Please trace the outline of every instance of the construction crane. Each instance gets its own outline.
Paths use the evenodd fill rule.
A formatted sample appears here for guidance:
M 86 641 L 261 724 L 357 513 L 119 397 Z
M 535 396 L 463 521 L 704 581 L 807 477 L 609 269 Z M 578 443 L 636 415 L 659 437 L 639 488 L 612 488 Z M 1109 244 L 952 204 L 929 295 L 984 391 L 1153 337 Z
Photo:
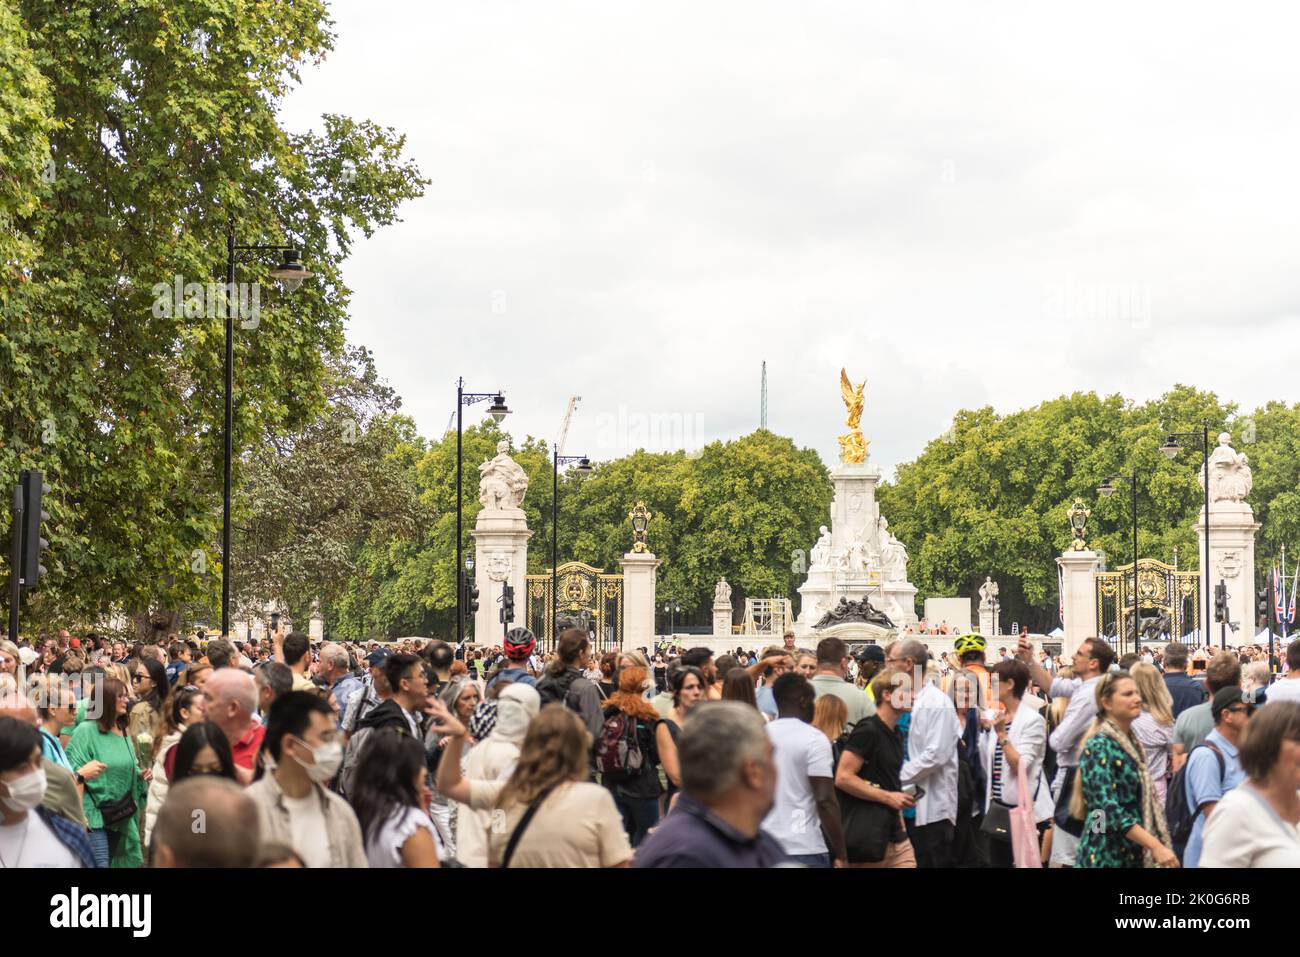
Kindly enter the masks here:
M 581 396 L 573 396 L 569 400 L 563 420 L 556 448 L 556 456 L 562 456 L 573 414 L 578 404 L 581 400 Z

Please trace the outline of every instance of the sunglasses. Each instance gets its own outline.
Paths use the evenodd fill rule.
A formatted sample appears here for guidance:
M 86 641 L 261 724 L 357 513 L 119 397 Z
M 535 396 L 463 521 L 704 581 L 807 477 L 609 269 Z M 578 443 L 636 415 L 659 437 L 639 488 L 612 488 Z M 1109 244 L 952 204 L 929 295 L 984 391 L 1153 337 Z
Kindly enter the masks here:
M 149 677 L 148 673 L 142 674 L 139 673 L 132 676 L 133 683 L 148 679 Z

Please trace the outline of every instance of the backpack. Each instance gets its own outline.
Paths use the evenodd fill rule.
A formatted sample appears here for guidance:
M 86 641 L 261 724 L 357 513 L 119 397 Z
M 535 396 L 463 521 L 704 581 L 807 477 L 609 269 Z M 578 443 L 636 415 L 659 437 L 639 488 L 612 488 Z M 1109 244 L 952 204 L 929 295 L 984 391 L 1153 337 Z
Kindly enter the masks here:
M 568 700 L 571 687 L 574 681 L 579 675 L 575 670 L 567 669 L 559 675 L 548 674 L 536 685 L 542 707 L 552 703 L 561 703 L 573 710 L 577 711 Z
M 1201 748 L 1207 748 L 1213 751 L 1218 763 L 1221 783 L 1226 771 L 1225 759 L 1219 748 L 1210 742 L 1204 742 L 1189 753 L 1188 759 L 1170 781 L 1166 795 L 1166 820 L 1173 846 L 1181 861 L 1187 843 L 1190 838 L 1196 820 L 1200 813 L 1200 807 L 1191 808 L 1187 796 L 1187 772 L 1192 755 Z
M 607 780 L 625 780 L 638 774 L 644 765 L 645 757 L 638 739 L 636 719 L 619 711 L 615 711 L 604 719 L 601 735 L 595 747 L 597 766 Z

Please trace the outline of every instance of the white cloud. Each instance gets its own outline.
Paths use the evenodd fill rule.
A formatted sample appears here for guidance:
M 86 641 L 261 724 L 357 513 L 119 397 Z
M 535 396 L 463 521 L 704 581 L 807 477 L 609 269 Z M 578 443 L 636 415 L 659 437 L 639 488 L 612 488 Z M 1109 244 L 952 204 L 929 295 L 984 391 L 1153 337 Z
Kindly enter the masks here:
M 555 435 L 569 394 L 584 396 L 567 449 L 602 456 L 598 424 L 620 410 L 699 422 L 702 441 L 748 433 L 759 421 L 759 362 L 769 362 L 769 425 L 835 460 L 843 413 L 837 389 L 840 364 L 868 382 L 863 427 L 882 468 L 915 456 L 959 408 L 991 404 L 1004 412 L 1082 388 L 1148 398 L 1183 380 L 1252 407 L 1268 398 L 1299 399 L 1290 370 L 1297 319 L 1292 230 L 1300 205 L 1293 160 L 1300 142 L 1293 110 L 1295 10 L 1279 3 L 1255 7 L 1257 21 L 1213 5 L 1091 4 L 1085 11 L 1045 4 L 564 3 L 380 4 L 340 0 L 332 5 L 339 48 L 287 102 L 287 122 L 303 128 L 326 110 L 370 118 L 408 134 L 408 148 L 434 185 L 404 212 L 406 221 L 359 243 L 344 276 L 355 291 L 349 336 L 374 348 L 379 365 L 427 434 L 438 434 L 452 411 L 457 374 L 476 390 L 507 389 L 517 434 Z

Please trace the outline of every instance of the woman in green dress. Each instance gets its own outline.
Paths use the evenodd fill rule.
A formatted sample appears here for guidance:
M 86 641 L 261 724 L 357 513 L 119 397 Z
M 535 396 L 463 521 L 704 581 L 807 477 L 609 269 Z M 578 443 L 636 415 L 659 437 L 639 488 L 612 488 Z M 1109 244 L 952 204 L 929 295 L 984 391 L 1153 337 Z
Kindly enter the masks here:
M 1096 688 L 1097 718 L 1083 746 L 1071 806 L 1071 815 L 1086 822 L 1077 847 L 1076 866 L 1080 868 L 1102 868 L 1179 867 L 1178 859 L 1171 848 L 1165 818 L 1143 756 L 1142 746 L 1130 726 L 1141 713 L 1142 701 L 1138 685 L 1126 671 L 1104 674 Z
M 96 681 L 88 714 L 98 717 L 78 724 L 67 746 L 67 755 L 74 768 L 92 760 L 101 761 L 107 767 L 98 777 L 85 781 L 83 802 L 97 867 L 142 867 L 144 863 L 139 827 L 140 814 L 145 802 L 151 771 L 141 772 L 134 746 L 124 732 L 129 699 L 125 685 L 116 678 L 105 674 Z M 124 819 L 111 823 L 105 823 L 103 810 L 129 795 L 134 802 L 136 810 Z

